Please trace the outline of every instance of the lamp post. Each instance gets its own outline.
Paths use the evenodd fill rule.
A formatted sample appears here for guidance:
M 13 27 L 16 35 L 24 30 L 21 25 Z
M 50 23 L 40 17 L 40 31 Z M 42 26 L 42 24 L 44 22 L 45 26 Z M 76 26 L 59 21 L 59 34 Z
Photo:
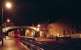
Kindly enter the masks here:
M 1 13 L 1 21 L 2 19 L 1 24 L 1 28 L 2 40 L 2 46 L 3 44 L 3 38 L 4 36 L 3 31 L 3 27 L 4 17 L 3 19 L 4 15 L 4 6 L 5 5 L 6 10 L 7 9 L 11 9 L 12 7 L 12 3 L 8 1 L 4 3 L 6 4 L 3 5 L 2 6 L 1 10 L 2 8 Z
M 2 9 L 2 13 L 1 11 L 2 15 L 1 13 L 2 17 L 1 15 L 2 23 L 1 21 L 2 27 L 3 29 L 3 25 L 4 17 L 3 19 L 4 15 L 4 8 L 10 10 L 12 7 L 12 3 L 8 1 L 7 1 L 3 4 Z M 5 8 L 4 6 L 5 4 Z

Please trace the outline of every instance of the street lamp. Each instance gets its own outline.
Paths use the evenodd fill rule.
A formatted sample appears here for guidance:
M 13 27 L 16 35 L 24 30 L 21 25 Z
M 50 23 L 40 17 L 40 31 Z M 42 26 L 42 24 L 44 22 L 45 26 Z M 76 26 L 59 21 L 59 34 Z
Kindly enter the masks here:
M 2 9 L 1 14 L 2 12 L 1 17 L 1 21 L 2 19 L 1 24 L 1 29 L 2 37 L 3 35 L 2 40 L 2 46 L 3 44 L 3 39 L 4 35 L 3 32 L 3 23 L 4 11 L 4 4 L 6 9 L 11 9 L 12 7 L 12 3 L 10 2 L 4 2 L 6 3 L 2 4 L 2 8 L 0 9 Z M 8 21 L 9 23 L 9 20 Z
M 2 6 L 2 18 L 1 16 L 2 22 L 1 23 L 3 24 L 3 20 L 4 14 L 4 4 L 6 9 L 11 9 L 12 7 L 12 3 L 8 1 L 6 1 Z M 3 29 L 3 25 L 2 26 Z
M 11 9 L 12 7 L 12 3 L 11 2 L 7 2 L 6 1 L 5 6 L 7 9 Z
M 7 9 L 11 9 L 12 7 L 12 3 L 8 1 L 4 3 L 3 7 L 2 5 L 2 23 L 3 25 L 3 21 L 4 13 L 4 6 L 5 5 L 6 10 Z

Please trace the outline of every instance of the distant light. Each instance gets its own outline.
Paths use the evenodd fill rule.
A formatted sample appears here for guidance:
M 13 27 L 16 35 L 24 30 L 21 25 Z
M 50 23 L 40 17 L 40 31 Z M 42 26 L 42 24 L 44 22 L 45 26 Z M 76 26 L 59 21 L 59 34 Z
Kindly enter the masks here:
M 36 28 L 32 28 L 35 30 L 36 30 Z
M 26 30 L 27 33 L 29 33 L 29 30 Z
M 10 21 L 10 19 L 7 19 L 8 24 Z
M 40 28 L 37 28 L 36 31 L 40 31 Z
M 38 24 L 37 27 L 40 27 L 40 24 Z

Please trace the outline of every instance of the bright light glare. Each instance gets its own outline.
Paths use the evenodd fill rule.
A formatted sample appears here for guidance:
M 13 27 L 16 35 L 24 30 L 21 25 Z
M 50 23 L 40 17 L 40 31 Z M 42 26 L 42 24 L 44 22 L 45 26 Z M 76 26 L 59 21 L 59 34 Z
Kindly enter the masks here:
M 38 28 L 35 30 L 40 31 L 40 29 Z
M 5 7 L 9 9 L 13 6 L 12 5 L 10 2 L 6 2 L 5 6 L 7 6 Z
M 40 27 L 39 23 L 37 26 L 38 27 Z
M 10 22 L 10 19 L 7 19 L 7 22 Z
M 29 30 L 26 30 L 27 33 L 29 33 Z

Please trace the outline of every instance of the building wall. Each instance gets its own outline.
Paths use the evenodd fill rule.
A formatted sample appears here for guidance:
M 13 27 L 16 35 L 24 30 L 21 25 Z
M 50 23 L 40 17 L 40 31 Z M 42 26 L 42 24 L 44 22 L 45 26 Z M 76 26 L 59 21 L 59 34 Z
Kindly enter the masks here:
M 63 23 L 52 23 L 48 25 L 48 33 L 47 37 L 52 36 L 63 36 L 69 34 L 69 35 L 72 34 L 72 30 L 71 26 L 67 25 Z

